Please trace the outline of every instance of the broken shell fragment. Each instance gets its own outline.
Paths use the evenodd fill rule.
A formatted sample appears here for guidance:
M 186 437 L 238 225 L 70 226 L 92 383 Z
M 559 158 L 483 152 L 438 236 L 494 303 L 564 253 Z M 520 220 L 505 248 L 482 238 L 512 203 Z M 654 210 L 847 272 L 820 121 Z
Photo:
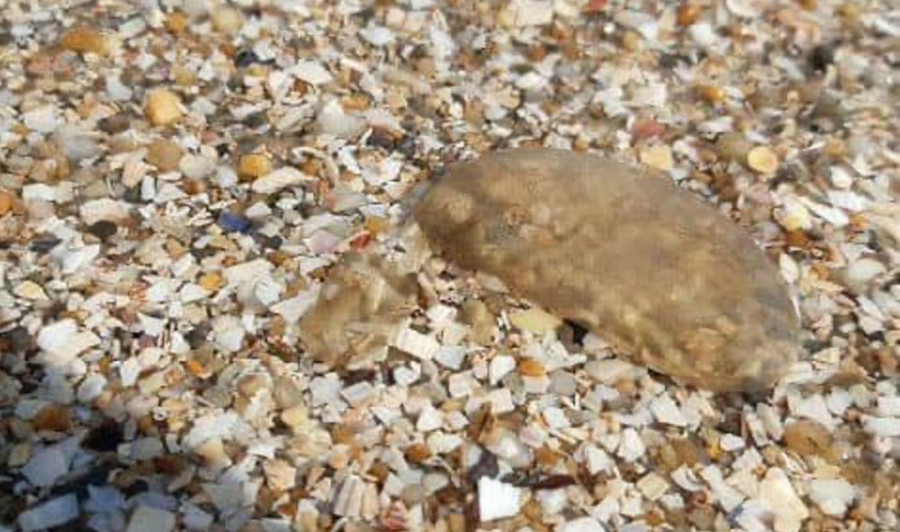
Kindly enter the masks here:
M 432 247 L 460 266 L 500 277 L 518 296 L 528 298 L 561 317 L 585 326 L 652 369 L 703 388 L 720 391 L 755 391 L 771 387 L 797 357 L 799 322 L 784 282 L 748 234 L 722 217 L 714 208 L 679 188 L 661 174 L 594 156 L 547 149 L 514 149 L 455 166 L 423 195 L 411 212 Z

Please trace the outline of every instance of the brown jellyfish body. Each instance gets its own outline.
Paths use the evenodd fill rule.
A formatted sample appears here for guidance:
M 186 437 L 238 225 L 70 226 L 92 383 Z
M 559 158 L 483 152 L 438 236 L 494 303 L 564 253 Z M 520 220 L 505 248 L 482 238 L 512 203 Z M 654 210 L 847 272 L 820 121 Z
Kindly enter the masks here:
M 778 272 L 747 233 L 697 197 L 681 189 L 661 174 L 595 156 L 548 149 L 515 149 L 487 155 L 475 161 L 459 163 L 423 194 L 411 211 L 431 247 L 461 267 L 485 272 L 503 280 L 515 295 L 531 300 L 557 315 L 579 323 L 647 367 L 698 387 L 719 391 L 760 391 L 771 387 L 797 358 L 800 323 L 786 286 Z

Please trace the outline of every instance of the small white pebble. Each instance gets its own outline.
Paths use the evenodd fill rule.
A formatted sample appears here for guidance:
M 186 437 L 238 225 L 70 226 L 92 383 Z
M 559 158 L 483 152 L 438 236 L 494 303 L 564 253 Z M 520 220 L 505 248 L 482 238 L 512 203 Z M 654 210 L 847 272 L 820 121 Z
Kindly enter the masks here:
M 28 111 L 22 115 L 24 124 L 31 130 L 42 133 L 52 133 L 57 127 L 59 123 L 56 114 L 55 106 L 49 105 L 45 105 Z

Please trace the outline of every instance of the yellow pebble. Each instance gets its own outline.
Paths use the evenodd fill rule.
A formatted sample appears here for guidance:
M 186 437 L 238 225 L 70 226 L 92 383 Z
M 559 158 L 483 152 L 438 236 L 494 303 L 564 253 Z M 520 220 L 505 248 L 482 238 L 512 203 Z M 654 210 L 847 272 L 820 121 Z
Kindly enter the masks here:
M 145 105 L 145 114 L 148 120 L 154 125 L 169 125 L 178 122 L 183 116 L 180 105 L 180 98 L 173 92 L 167 89 L 155 89 L 148 95 Z
M 182 11 L 175 10 L 167 16 L 164 24 L 167 30 L 173 33 L 181 33 L 189 26 L 189 17 Z
M 518 370 L 521 375 L 535 377 L 540 377 L 545 375 L 546 371 L 542 363 L 533 359 L 524 359 L 519 362 L 518 366 Z
M 726 94 L 722 88 L 714 85 L 702 85 L 697 88 L 698 93 L 702 99 L 711 104 L 719 103 L 725 100 Z
M 206 290 L 211 292 L 217 290 L 222 284 L 223 280 L 222 275 L 218 272 L 214 271 L 203 274 L 199 280 L 200 286 Z
M 252 77 L 262 78 L 268 76 L 268 68 L 264 65 L 255 63 L 247 67 L 247 74 Z
M 682 26 L 689 26 L 694 24 L 699 18 L 701 11 L 700 6 L 692 2 L 684 2 L 676 9 L 676 22 Z
M 5 215 L 12 211 L 15 201 L 15 196 L 11 193 L 7 191 L 0 190 L 0 216 Z
M 766 146 L 757 146 L 749 151 L 747 155 L 747 163 L 750 168 L 759 173 L 764 174 L 769 174 L 773 173 L 778 169 L 779 161 L 775 152 L 770 148 Z
M 388 227 L 388 223 L 385 219 L 380 217 L 373 216 L 365 219 L 364 228 L 368 231 L 373 234 L 378 234 L 384 232 Z
M 101 33 L 92 28 L 84 26 L 79 26 L 65 33 L 60 40 L 60 45 L 65 49 L 81 53 L 94 53 L 100 55 L 105 55 L 109 50 L 108 41 Z
M 207 371 L 203 364 L 198 361 L 193 359 L 188 359 L 185 364 L 186 369 L 195 377 L 202 377 L 206 375 Z
M 842 140 L 838 139 L 829 139 L 825 144 L 823 150 L 825 154 L 831 157 L 838 158 L 844 156 L 846 153 L 846 149 L 845 145 Z
M 238 167 L 238 175 L 243 179 L 252 180 L 270 173 L 271 169 L 271 164 L 269 158 L 263 154 L 251 153 L 241 157 Z

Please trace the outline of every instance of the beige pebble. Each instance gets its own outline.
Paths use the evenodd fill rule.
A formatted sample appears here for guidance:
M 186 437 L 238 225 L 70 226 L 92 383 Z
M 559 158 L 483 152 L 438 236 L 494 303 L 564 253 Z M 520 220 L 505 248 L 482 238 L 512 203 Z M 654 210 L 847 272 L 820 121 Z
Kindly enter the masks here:
M 296 469 L 285 460 L 277 459 L 266 461 L 263 465 L 263 469 L 265 473 L 267 482 L 270 488 L 277 492 L 281 492 L 294 487 L 296 480 Z
M 203 458 L 207 466 L 214 469 L 220 469 L 226 467 L 232 463 L 231 459 L 226 452 L 222 440 L 218 438 L 211 438 L 194 447 L 194 452 L 198 455 Z
M 26 464 L 31 456 L 32 452 L 32 445 L 26 442 L 13 445 L 9 452 L 7 459 L 7 467 L 20 467 Z
M 668 171 L 672 169 L 674 162 L 671 150 L 668 145 L 660 144 L 647 147 L 641 150 L 640 155 L 640 159 L 642 163 L 652 168 L 663 171 Z
M 752 144 L 745 138 L 743 134 L 736 132 L 727 132 L 720 135 L 716 142 L 716 151 L 721 158 L 727 160 L 740 162 L 746 160 L 747 153 L 752 149 Z
M 511 313 L 509 318 L 512 325 L 520 329 L 536 333 L 542 333 L 554 330 L 560 326 L 562 322 L 559 318 L 537 307 Z
M 146 162 L 154 166 L 162 172 L 170 172 L 178 169 L 179 163 L 184 155 L 184 151 L 177 143 L 167 140 L 157 140 L 149 145 L 145 157 Z
M 241 12 L 234 8 L 222 6 L 214 10 L 211 15 L 212 24 L 216 31 L 227 34 L 234 34 L 240 31 L 244 23 L 244 18 Z
M 775 172 L 778 168 L 779 162 L 776 153 L 770 148 L 766 146 L 757 146 L 749 151 L 747 155 L 747 163 L 750 168 L 759 173 L 764 174 L 770 174 Z
M 193 70 L 180 65 L 175 65 L 172 69 L 172 76 L 177 86 L 188 87 L 194 85 L 196 82 L 196 72 Z
M 289 427 L 294 428 L 299 426 L 308 420 L 308 414 L 307 410 L 304 406 L 298 405 L 284 410 L 281 415 L 282 422 Z
M 145 105 L 145 114 L 148 120 L 154 125 L 170 125 L 179 121 L 183 116 L 180 99 L 175 93 L 167 89 L 154 89 L 147 97 Z
M 495 326 L 494 316 L 483 301 L 476 299 L 467 299 L 463 304 L 460 310 L 460 320 L 471 327 L 470 335 L 473 340 L 479 343 L 490 343 L 494 332 Z
M 16 295 L 32 301 L 39 300 L 48 300 L 47 295 L 41 286 L 29 280 L 25 280 L 15 290 Z

